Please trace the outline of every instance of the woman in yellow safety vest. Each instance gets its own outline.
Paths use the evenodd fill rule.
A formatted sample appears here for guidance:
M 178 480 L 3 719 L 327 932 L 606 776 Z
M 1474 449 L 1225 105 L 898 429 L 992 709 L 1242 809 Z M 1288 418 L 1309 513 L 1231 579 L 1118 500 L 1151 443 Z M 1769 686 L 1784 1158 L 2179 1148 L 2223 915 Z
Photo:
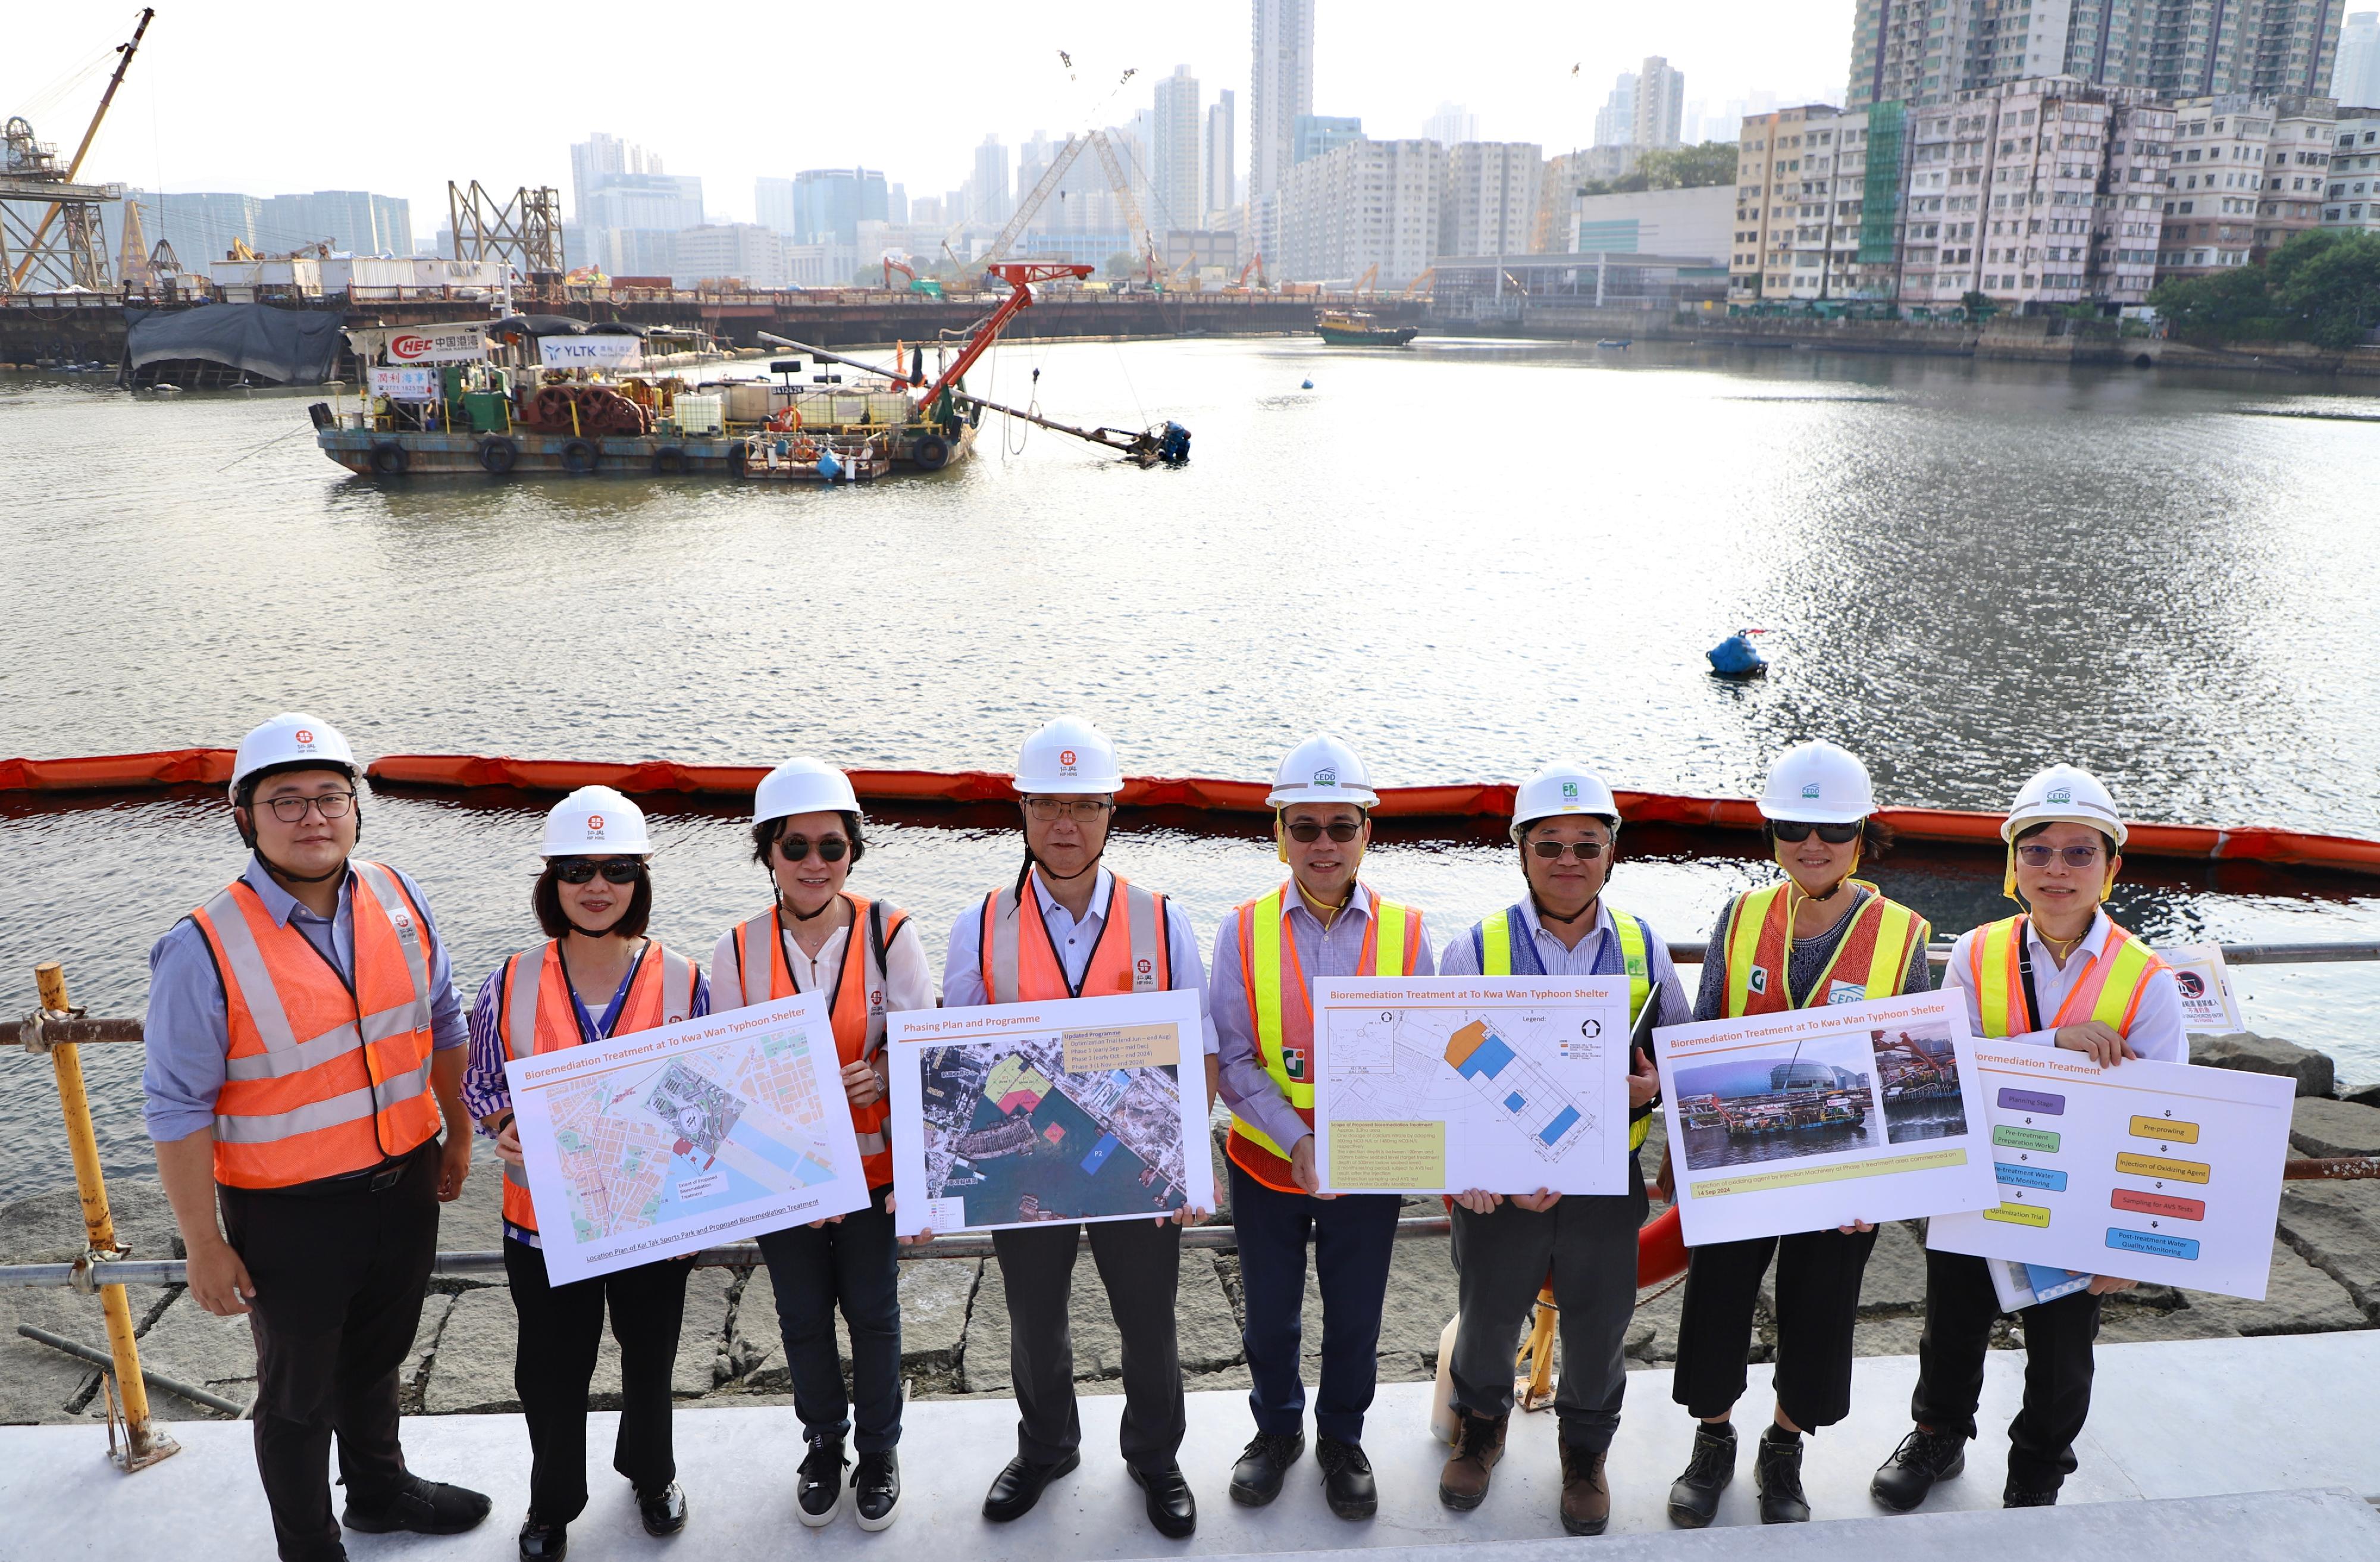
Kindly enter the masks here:
M 1872 781 L 1859 758 L 1823 741 L 1800 744 L 1779 756 L 1759 802 L 1767 843 L 1787 878 L 1735 897 L 1722 912 L 1706 952 L 1695 1019 L 1705 1020 L 1888 997 L 1926 988 L 1927 921 L 1852 876 L 1864 852 L 1889 848 L 1888 828 L 1876 819 Z M 1755 1471 L 1763 1522 L 1801 1522 L 1811 1517 L 1801 1482 L 1802 1434 L 1838 1422 L 1849 1412 L 1853 1318 L 1876 1229 L 1864 1222 L 1835 1230 L 1708 1244 L 1693 1249 L 1680 1325 L 1673 1397 L 1699 1421 L 1689 1466 L 1670 1491 L 1671 1522 L 1694 1529 L 1709 1524 L 1734 1470 L 1737 1445 L 1730 1411 L 1744 1388 L 1755 1304 L 1773 1258 L 1778 1339 L 1774 1422 L 1761 1437 Z M 1660 1177 L 1666 1191 L 1674 1185 L 1667 1152 Z
M 2187 1040 L 2180 995 L 2172 970 L 2145 943 L 2110 920 L 2101 908 L 2116 882 L 2127 833 L 2108 789 L 2082 769 L 2058 764 L 2036 774 L 2020 791 L 2001 831 L 2010 847 L 2005 890 L 2028 911 L 1965 933 L 1952 949 L 1944 986 L 1963 992 L 1976 1035 L 2079 1051 L 2106 1068 L 2134 1057 L 2186 1064 Z M 1991 1327 L 2002 1310 L 1985 1259 L 1928 1250 L 1925 1328 L 1911 1432 L 1876 1474 L 1870 1490 L 1878 1504 L 1899 1512 L 1917 1507 L 1936 1482 L 1962 1472 L 1964 1445 L 1973 1438 Z M 2050 1506 L 2077 1462 L 2072 1448 L 2088 1414 L 2101 1295 L 2131 1287 L 2128 1278 L 2077 1275 L 2021 1311 L 2028 1364 L 2022 1411 L 2013 1421 L 2003 1502 L 2006 1507 Z
M 565 1556 L 567 1526 L 587 1506 L 585 1417 L 607 1309 L 621 1355 L 621 1413 L 613 1464 L 633 1485 L 643 1527 L 655 1537 L 674 1534 L 685 1527 L 688 1505 L 674 1474 L 671 1386 L 691 1264 L 666 1259 L 559 1285 L 551 1284 L 504 1068 L 504 1061 L 606 1040 L 708 1014 L 708 986 L 695 963 L 644 935 L 653 897 L 646 861 L 651 848 L 643 814 L 630 799 L 609 787 L 589 786 L 562 799 L 547 816 L 532 903 L 548 942 L 507 958 L 483 983 L 474 1007 L 464 1098 L 504 1162 L 503 1254 L 518 1320 L 515 1378 L 533 1450 L 529 1509 L 518 1536 L 519 1556 L 531 1562 Z M 547 1209 L 546 1221 L 567 1224 L 567 1213 Z

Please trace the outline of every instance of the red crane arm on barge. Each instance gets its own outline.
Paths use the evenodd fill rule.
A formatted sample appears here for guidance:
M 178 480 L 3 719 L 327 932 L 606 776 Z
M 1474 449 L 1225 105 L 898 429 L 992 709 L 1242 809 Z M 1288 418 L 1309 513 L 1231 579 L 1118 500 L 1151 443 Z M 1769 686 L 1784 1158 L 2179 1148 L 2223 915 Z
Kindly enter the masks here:
M 1087 264 L 1050 262 L 997 262 L 990 270 L 1011 286 L 1012 292 L 976 331 L 959 356 L 919 397 L 920 409 L 929 409 L 994 342 L 1007 323 L 1034 302 L 1030 284 L 1088 277 L 1096 269 Z

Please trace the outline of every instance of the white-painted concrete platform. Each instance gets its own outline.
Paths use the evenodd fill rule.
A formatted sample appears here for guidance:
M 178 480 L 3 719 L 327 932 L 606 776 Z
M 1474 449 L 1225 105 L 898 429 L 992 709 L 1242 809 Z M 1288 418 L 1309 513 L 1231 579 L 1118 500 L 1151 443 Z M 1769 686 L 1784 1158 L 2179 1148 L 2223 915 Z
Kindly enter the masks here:
M 1820 1522 L 1798 1531 L 1757 1527 L 1747 1446 L 1716 1530 L 1687 1535 L 1667 1525 L 1664 1496 L 1688 1453 L 1692 1423 L 1669 1398 L 1667 1372 L 1632 1373 L 1627 1417 L 1613 1452 L 1614 1535 L 1640 1537 L 1616 1554 L 1716 1557 L 1903 1556 L 1921 1543 L 1935 1562 L 2005 1552 L 2021 1523 L 2029 1543 L 2097 1555 L 2135 1514 L 2147 1533 L 2223 1537 L 2225 1544 L 2154 1548 L 2156 1556 L 2380 1556 L 2380 1520 L 2366 1543 L 2264 1549 L 2259 1536 L 2350 1535 L 2368 1514 L 2308 1494 L 2319 1488 L 2367 1500 L 2380 1491 L 2380 1440 L 2368 1433 L 2380 1367 L 2380 1331 L 2102 1347 L 2093 1418 L 2061 1509 L 1999 1515 L 2007 1422 L 2020 1399 L 2022 1356 L 1992 1353 L 1979 1441 L 1963 1478 L 1943 1484 L 1920 1516 L 1882 1519 L 1866 1495 L 1868 1476 L 1905 1432 L 1914 1359 L 1879 1356 L 1856 1362 L 1853 1420 L 1811 1441 L 1804 1478 Z M 693 1502 L 689 1531 L 670 1543 L 643 1536 L 625 1486 L 607 1467 L 613 1416 L 592 1417 L 593 1505 L 570 1531 L 575 1559 L 934 1557 L 1050 1562 L 1191 1555 L 1209 1557 L 1562 1539 L 1556 1513 L 1559 1479 L 1552 1415 L 1518 1417 L 1489 1500 L 1473 1514 L 1451 1514 L 1435 1498 L 1442 1449 L 1427 1432 L 1427 1385 L 1384 1386 L 1366 1436 L 1384 1493 L 1375 1521 L 1345 1524 L 1327 1513 L 1310 1457 L 1272 1508 L 1243 1510 L 1227 1499 L 1228 1470 L 1250 1431 L 1243 1395 L 1195 1394 L 1182 1460 L 1201 1502 L 1201 1528 L 1189 1543 L 1157 1537 L 1113 1450 L 1119 1397 L 1085 1397 L 1086 1461 L 1022 1521 L 992 1527 L 978 1513 L 983 1489 L 1014 1448 L 1014 1404 L 999 1399 L 913 1404 L 903 1446 L 905 1501 L 894 1527 L 871 1536 L 844 1517 L 828 1530 L 804 1531 L 791 1516 L 799 1430 L 789 1407 L 681 1409 L 676 1422 L 681 1476 Z M 185 1452 L 134 1477 L 103 1463 L 103 1432 L 91 1427 L 0 1427 L 0 1556 L 46 1559 L 154 1556 L 270 1558 L 273 1545 L 245 1425 L 177 1422 Z M 356 1558 L 508 1559 L 526 1497 L 528 1443 L 517 1416 L 420 1418 L 407 1422 L 407 1458 L 418 1471 L 487 1490 L 497 1506 L 481 1531 L 454 1539 L 350 1536 Z M 2148 1502 L 2258 1495 L 2268 1507 L 2184 1505 L 2154 1518 Z M 1767 1369 L 1755 1367 L 1743 1411 L 1749 1425 L 1766 1418 Z

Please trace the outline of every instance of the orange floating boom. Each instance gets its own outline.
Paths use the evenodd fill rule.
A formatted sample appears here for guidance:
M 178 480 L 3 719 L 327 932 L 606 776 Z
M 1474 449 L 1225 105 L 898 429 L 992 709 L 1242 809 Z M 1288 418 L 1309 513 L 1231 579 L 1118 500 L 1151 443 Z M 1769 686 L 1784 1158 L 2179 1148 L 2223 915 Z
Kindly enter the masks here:
M 768 767 L 698 765 L 659 760 L 632 763 L 517 759 L 504 756 L 391 755 L 368 767 L 371 780 L 405 785 L 458 788 L 505 787 L 557 794 L 597 783 L 632 793 L 748 798 Z M 2126 849 L 2138 856 L 2306 866 L 2380 875 L 2380 841 L 2256 826 L 2236 828 L 2134 823 Z M 0 761 L 0 793 L 107 790 L 228 782 L 232 750 L 188 749 L 139 754 Z M 1014 796 L 1004 773 L 856 770 L 848 773 L 857 793 L 868 800 L 958 803 L 1007 800 Z M 1266 784 L 1200 777 L 1127 777 L 1119 801 L 1127 806 L 1265 815 Z M 1383 818 L 1504 818 L 1512 810 L 1513 786 L 1483 783 L 1383 788 L 1377 813 Z M 1621 790 L 1614 795 L 1630 823 L 1757 831 L 1761 819 L 1751 800 Z M 1884 809 L 1876 814 L 1906 839 L 1998 847 L 2001 814 L 1935 809 Z

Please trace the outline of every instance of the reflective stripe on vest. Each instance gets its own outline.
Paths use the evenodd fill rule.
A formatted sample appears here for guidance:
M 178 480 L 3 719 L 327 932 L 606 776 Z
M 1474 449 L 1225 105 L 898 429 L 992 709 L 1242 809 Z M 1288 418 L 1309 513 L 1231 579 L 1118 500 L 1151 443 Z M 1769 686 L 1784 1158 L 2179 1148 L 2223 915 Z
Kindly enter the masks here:
M 2168 964 L 2137 937 L 2109 920 L 2109 934 L 2099 956 L 2091 957 L 2055 1016 L 2046 1026 L 2030 1010 L 2023 989 L 2021 961 L 2029 919 L 2020 914 L 1978 929 L 1971 941 L 1969 972 L 1977 998 L 1982 1032 L 1986 1038 L 2006 1037 L 2041 1029 L 2053 1030 L 2088 1019 L 2107 1024 L 2128 1036 L 2150 980 Z
M 835 990 L 830 996 L 830 1015 L 841 1064 L 875 1058 L 882 1048 L 886 1027 L 886 978 L 868 928 L 871 901 L 845 892 L 852 914 Z M 774 908 L 770 914 L 740 923 L 734 934 L 739 966 L 738 980 L 746 1007 L 794 995 L 799 992 L 784 953 L 784 935 L 779 912 Z M 893 1171 L 889 1150 L 889 1094 L 870 1106 L 849 1108 L 869 1187 L 890 1186 Z M 907 912 L 887 906 L 883 917 L 883 937 L 887 948 L 907 921 Z
M 436 1133 L 440 1116 L 429 1085 L 432 1046 L 429 958 L 420 913 L 391 870 L 357 860 L 349 883 L 353 987 L 297 928 L 275 921 L 246 881 L 236 882 L 190 914 L 213 957 L 226 996 L 225 1081 L 215 1102 L 215 1175 L 220 1184 L 250 1188 L 284 1187 L 360 1171 L 415 1149 Z
M 1514 975 L 1516 951 L 1524 958 L 1526 968 L 1518 974 L 1543 975 L 1543 965 L 1535 949 L 1533 937 L 1514 938 L 1513 929 L 1528 927 L 1521 907 L 1517 905 L 1508 910 L 1494 912 L 1474 930 L 1475 953 L 1479 958 L 1483 975 Z M 1609 913 L 1622 969 L 1630 979 L 1628 1016 L 1632 1031 L 1651 994 L 1648 956 L 1649 931 L 1639 917 L 1605 906 L 1604 909 Z M 1649 1134 L 1651 1114 L 1633 1118 L 1630 1134 L 1631 1150 L 1641 1148 Z M 1603 951 L 1598 951 L 1597 965 L 1603 964 Z
M 1287 885 L 1237 909 L 1236 917 L 1245 990 L 1257 1059 L 1304 1121 L 1313 1122 L 1312 1048 L 1313 1022 L 1312 994 L 1284 911 Z M 1370 912 L 1354 975 L 1412 974 L 1421 951 L 1421 910 L 1383 900 L 1366 887 Z M 1285 1153 L 1276 1142 L 1234 1113 L 1225 1148 L 1236 1165 L 1269 1188 L 1299 1193 Z
M 1111 875 L 1111 886 L 1098 939 L 1078 982 L 1071 982 L 1042 915 L 1038 892 L 1020 896 L 1014 885 L 985 897 L 980 914 L 980 975 L 989 1001 L 996 1004 L 1165 990 L 1171 985 L 1164 897 L 1131 885 L 1119 875 Z
M 1788 897 L 1794 885 L 1790 880 L 1740 896 L 1730 915 L 1723 946 L 1727 968 L 1726 1017 L 1736 1018 L 1800 1007 L 1878 999 L 1900 995 L 1912 953 L 1930 938 L 1930 923 L 1862 881 L 1847 881 L 1867 892 L 1811 992 L 1797 998 L 1790 992 L 1788 970 L 1792 942 Z M 1837 976 L 1839 968 L 1853 975 Z
M 540 950 L 518 952 L 508 958 L 497 1021 L 499 1038 L 507 1058 L 518 1059 L 584 1043 L 557 943 L 550 940 Z M 652 940 L 639 958 L 610 1036 L 623 1036 L 690 1019 L 695 974 L 693 962 Z M 525 1167 L 504 1162 L 503 1216 L 511 1226 L 532 1232 L 539 1228 Z

